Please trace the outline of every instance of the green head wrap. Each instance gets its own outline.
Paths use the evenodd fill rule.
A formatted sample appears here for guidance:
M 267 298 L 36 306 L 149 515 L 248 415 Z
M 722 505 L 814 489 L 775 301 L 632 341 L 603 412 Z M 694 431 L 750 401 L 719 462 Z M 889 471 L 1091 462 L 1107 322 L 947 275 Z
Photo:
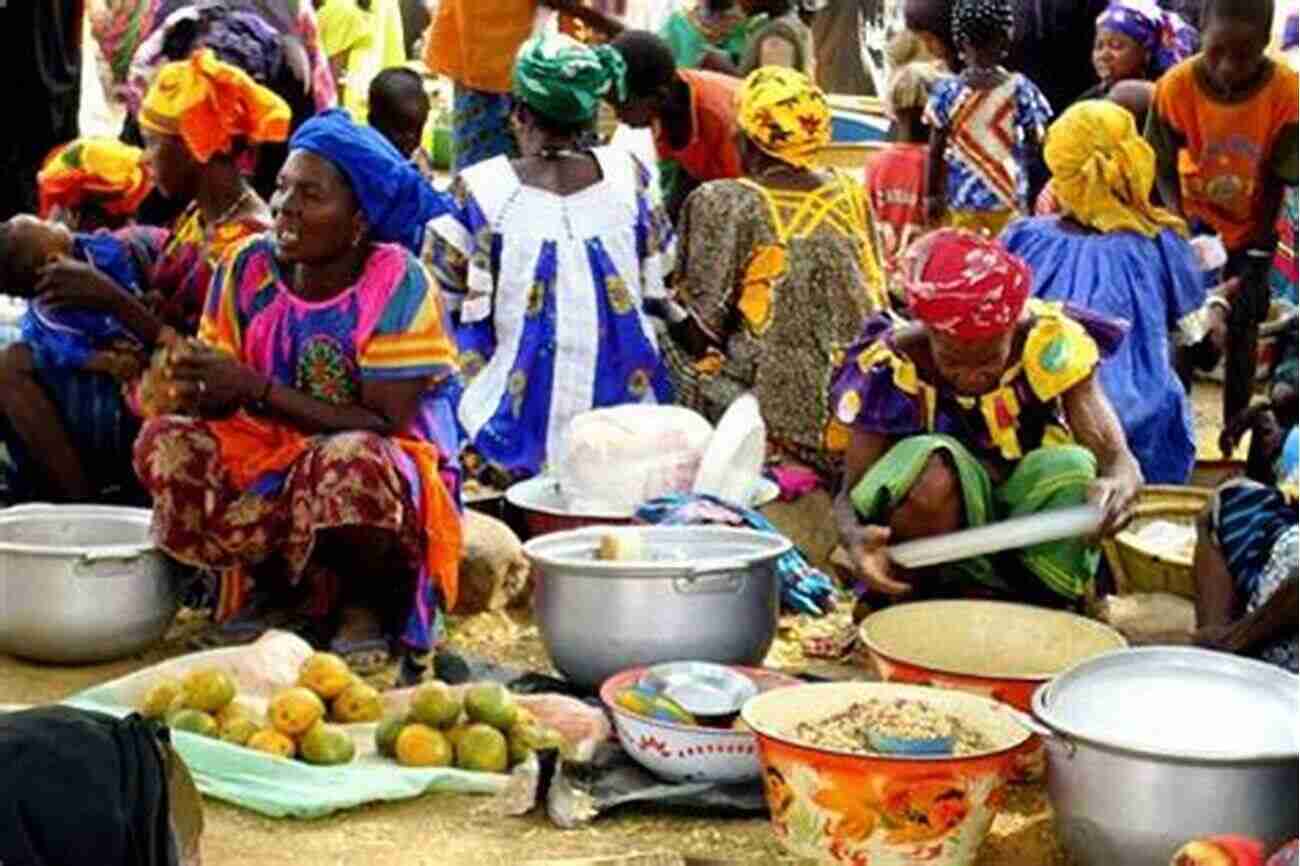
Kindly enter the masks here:
M 615 99 L 622 102 L 626 97 L 626 65 L 619 52 L 608 46 L 588 47 L 565 35 L 537 36 L 524 43 L 515 60 L 512 83 L 513 95 L 531 109 L 552 120 L 564 123 L 581 123 L 594 119 L 602 98 L 612 92 Z

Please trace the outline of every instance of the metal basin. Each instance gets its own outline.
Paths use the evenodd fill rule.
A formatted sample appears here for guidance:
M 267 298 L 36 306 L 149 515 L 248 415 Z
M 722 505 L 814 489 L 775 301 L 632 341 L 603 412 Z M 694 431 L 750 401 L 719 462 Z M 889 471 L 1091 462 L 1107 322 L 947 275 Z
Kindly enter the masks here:
M 156 549 L 149 536 L 151 512 L 144 509 L 77 505 L 55 506 L 20 506 L 0 511 L 0 652 L 44 662 L 77 663 L 108 661 L 135 653 L 157 642 L 169 626 L 177 610 L 176 565 Z
M 1166 863 L 1188 839 L 1228 833 L 1242 834 L 1262 840 L 1271 849 L 1296 836 L 1298 755 L 1295 723 L 1300 701 L 1300 680 L 1281 669 L 1255 661 L 1198 649 L 1161 647 L 1113 652 L 1086 661 L 1037 690 L 1033 700 L 1034 715 L 1043 725 L 1049 760 L 1048 784 L 1060 836 L 1080 866 L 1155 866 Z
M 536 574 L 535 608 L 543 641 L 556 667 L 571 681 L 593 689 L 613 674 L 635 667 L 673 661 L 708 661 L 724 664 L 758 665 L 775 639 L 779 609 L 779 579 L 775 570 L 776 559 L 791 549 L 791 542 L 775 534 L 713 526 L 641 527 L 647 561 L 597 561 L 593 558 L 604 529 L 590 528 L 554 533 L 534 539 L 523 546 Z

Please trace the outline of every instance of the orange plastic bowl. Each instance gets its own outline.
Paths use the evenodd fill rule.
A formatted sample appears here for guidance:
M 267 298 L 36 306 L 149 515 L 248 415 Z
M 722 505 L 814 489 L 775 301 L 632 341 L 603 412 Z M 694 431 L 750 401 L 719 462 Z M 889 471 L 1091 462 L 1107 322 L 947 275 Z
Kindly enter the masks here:
M 764 693 L 747 702 L 741 714 L 756 736 L 773 830 L 781 844 L 795 855 L 838 866 L 965 866 L 973 861 L 1005 798 L 1005 785 L 1017 775 L 1017 754 L 1031 737 L 998 702 L 961 692 L 881 683 L 829 683 L 791 687 Z M 921 700 L 935 708 L 956 715 L 985 733 L 994 745 L 987 751 L 962 757 L 876 756 L 827 749 L 800 742 L 790 733 L 800 722 L 816 722 L 870 698 Z

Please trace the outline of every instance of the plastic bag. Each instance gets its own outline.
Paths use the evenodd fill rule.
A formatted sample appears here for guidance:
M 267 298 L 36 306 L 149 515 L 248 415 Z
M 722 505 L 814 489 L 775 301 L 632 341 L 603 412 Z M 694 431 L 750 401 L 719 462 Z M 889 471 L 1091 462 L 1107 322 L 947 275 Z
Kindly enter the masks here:
M 671 493 L 690 492 L 714 429 L 701 415 L 681 407 L 635 404 L 590 411 L 574 418 L 563 436 L 554 472 L 569 509 L 577 513 L 631 513 L 640 503 Z

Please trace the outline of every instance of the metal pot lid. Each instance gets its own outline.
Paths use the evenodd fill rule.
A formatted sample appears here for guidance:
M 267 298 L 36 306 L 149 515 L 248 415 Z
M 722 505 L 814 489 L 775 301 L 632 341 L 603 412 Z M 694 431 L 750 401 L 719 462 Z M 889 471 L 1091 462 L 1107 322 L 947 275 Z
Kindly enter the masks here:
M 1167 758 L 1218 761 L 1257 761 L 1298 757 L 1297 714 L 1300 709 L 1300 678 L 1272 665 L 1219 652 L 1183 647 L 1150 647 L 1111 652 L 1081 663 L 1040 688 L 1034 695 L 1034 714 L 1057 733 L 1109 747 Z
M 524 553 L 535 565 L 563 570 L 566 575 L 596 577 L 674 577 L 707 571 L 741 570 L 758 563 L 775 559 L 792 549 L 792 543 L 781 535 L 753 530 L 715 526 L 651 526 L 623 528 L 623 532 L 638 531 L 646 555 L 644 559 L 603 561 L 595 558 L 601 539 L 611 529 L 598 526 L 541 535 L 524 544 Z

